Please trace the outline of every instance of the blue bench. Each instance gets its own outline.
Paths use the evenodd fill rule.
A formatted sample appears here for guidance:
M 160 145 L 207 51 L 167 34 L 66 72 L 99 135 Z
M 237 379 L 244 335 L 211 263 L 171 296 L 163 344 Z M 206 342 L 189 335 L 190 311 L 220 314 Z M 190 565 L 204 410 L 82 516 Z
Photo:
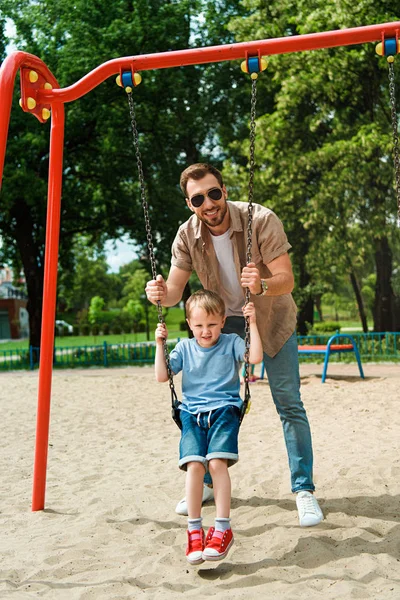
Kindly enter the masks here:
M 298 346 L 298 353 L 301 355 L 309 355 L 316 354 L 325 356 L 322 377 L 322 383 L 324 383 L 326 379 L 328 364 L 330 355 L 336 353 L 345 353 L 354 352 L 358 365 L 361 378 L 365 379 L 360 356 L 355 340 L 351 335 L 343 334 L 336 334 L 330 337 L 326 345 L 302 345 Z M 264 363 L 262 363 L 260 379 L 263 379 L 265 368 Z M 336 343 L 339 339 L 348 341 L 348 343 Z

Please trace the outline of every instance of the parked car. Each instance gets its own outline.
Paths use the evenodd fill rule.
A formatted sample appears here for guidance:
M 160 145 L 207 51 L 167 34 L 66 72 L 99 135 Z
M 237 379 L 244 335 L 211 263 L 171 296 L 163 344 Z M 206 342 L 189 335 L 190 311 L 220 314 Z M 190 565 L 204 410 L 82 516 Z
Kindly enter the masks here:
M 71 334 L 73 333 L 73 326 L 63 320 L 56 320 L 55 322 L 57 334 L 63 334 L 64 332 L 64 328 L 67 328 L 68 333 Z

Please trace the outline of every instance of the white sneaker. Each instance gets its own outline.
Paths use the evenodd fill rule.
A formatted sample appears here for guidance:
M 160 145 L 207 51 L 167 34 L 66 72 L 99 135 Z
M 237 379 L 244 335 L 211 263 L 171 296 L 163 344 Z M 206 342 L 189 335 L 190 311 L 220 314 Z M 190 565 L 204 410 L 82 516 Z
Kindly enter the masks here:
M 178 514 L 188 516 L 188 509 L 186 500 L 186 496 L 183 499 L 179 501 L 174 511 Z M 208 486 L 209 485 L 204 484 L 203 491 L 202 503 L 209 501 L 214 499 L 214 490 Z
M 298 511 L 300 526 L 305 527 L 309 527 L 314 526 L 320 523 L 324 518 L 323 514 L 317 501 L 313 494 L 308 491 L 302 491 L 296 494 L 296 503 Z

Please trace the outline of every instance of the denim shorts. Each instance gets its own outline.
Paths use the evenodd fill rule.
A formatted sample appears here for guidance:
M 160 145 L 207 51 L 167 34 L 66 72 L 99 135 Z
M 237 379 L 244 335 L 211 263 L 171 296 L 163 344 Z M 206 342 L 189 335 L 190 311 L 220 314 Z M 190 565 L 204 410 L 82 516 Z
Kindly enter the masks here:
M 227 459 L 229 468 L 238 461 L 238 436 L 240 421 L 240 409 L 235 406 L 228 405 L 211 411 L 194 414 L 181 410 L 182 434 L 181 433 L 179 467 L 186 471 L 188 462 L 201 462 L 204 466 L 205 470 L 208 471 L 208 462 L 214 458 Z

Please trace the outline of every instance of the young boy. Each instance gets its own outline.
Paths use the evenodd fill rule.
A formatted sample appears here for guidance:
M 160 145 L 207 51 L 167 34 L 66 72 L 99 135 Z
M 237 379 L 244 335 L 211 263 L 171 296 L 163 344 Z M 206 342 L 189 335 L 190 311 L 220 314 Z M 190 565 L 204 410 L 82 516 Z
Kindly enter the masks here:
M 182 392 L 181 417 L 182 426 L 179 467 L 187 471 L 186 486 L 186 496 L 188 508 L 188 539 L 186 556 L 189 563 L 195 565 L 208 561 L 217 561 L 226 557 L 234 541 L 230 523 L 231 483 L 228 468 L 238 461 L 238 435 L 242 402 L 239 394 L 240 388 L 239 369 L 245 353 L 245 343 L 237 334 L 221 334 L 225 321 L 225 305 L 221 297 L 213 291 L 201 290 L 191 295 L 186 304 L 187 322 L 195 338 L 180 341 L 170 355 L 170 367 L 174 374 L 182 372 Z M 204 474 L 208 469 L 212 477 L 215 497 L 216 511 L 215 527 L 211 527 L 206 538 L 203 530 L 201 512 Z M 243 315 L 249 318 L 250 336 L 249 363 L 259 363 L 263 358 L 263 350 L 257 327 L 254 303 L 249 303 L 243 307 Z M 168 334 L 165 325 L 159 324 L 156 331 L 156 341 L 155 372 L 157 381 L 164 382 L 169 380 L 162 345 Z

